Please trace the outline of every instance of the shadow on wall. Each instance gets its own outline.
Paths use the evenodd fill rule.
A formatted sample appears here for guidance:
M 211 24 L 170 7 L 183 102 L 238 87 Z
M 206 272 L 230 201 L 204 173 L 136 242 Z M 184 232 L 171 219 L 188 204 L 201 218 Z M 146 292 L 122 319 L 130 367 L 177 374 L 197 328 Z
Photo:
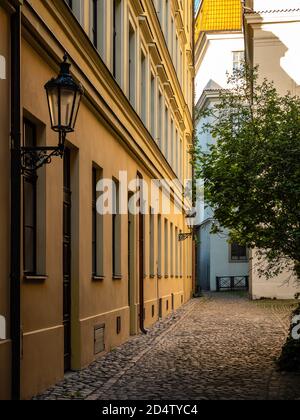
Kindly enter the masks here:
M 259 65 L 259 76 L 274 82 L 279 93 L 283 95 L 289 92 L 293 95 L 300 94 L 300 45 L 299 41 L 300 37 L 300 15 L 299 22 L 294 22 L 270 24 L 263 23 L 263 19 L 261 16 L 261 27 L 255 29 L 254 44 L 254 54 L 253 59 L 254 65 Z

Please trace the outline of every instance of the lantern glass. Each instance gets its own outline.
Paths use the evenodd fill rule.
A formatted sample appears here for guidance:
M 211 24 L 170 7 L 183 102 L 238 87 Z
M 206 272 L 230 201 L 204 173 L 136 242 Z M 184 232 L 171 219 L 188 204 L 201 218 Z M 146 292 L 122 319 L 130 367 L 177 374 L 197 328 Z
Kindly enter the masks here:
M 74 106 L 76 98 L 76 91 L 66 88 L 61 88 L 60 93 L 60 114 L 61 119 L 60 124 L 60 129 L 63 131 L 68 132 L 73 131 L 74 127 L 72 127 L 72 118 L 74 111 Z
M 71 118 L 70 125 L 71 129 L 73 129 L 74 130 L 77 118 L 80 105 L 82 94 L 80 91 L 76 91 L 75 93 L 74 102 L 74 107 L 73 112 Z
M 57 86 L 52 88 L 49 88 L 47 91 L 49 110 L 52 129 L 53 129 L 57 131 L 58 130 L 59 122 L 59 95 Z
M 186 223 L 189 229 L 193 229 L 195 221 L 195 216 L 196 216 L 195 214 L 191 214 L 187 216 L 186 219 Z

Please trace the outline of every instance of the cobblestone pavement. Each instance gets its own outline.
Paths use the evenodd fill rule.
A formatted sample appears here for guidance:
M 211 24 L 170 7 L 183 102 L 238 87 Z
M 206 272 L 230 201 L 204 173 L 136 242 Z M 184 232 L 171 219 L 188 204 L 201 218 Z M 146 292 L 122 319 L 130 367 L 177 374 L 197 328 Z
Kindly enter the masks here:
M 300 399 L 300 375 L 284 374 L 277 371 L 275 361 L 286 338 L 291 312 L 294 306 L 292 302 L 269 301 L 249 302 L 243 294 L 224 293 L 210 295 L 200 299 L 194 299 L 163 321 L 158 322 L 149 332 L 147 336 L 136 336 L 122 346 L 99 360 L 83 371 L 71 374 L 61 383 L 36 398 L 41 399 L 136 400 L 146 399 L 153 400 L 202 400 L 291 399 Z

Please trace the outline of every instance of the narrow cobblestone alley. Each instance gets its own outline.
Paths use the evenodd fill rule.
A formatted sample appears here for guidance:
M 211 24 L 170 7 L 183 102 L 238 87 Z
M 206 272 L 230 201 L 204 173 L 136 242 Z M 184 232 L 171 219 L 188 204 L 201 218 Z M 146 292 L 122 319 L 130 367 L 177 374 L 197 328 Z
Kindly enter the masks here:
M 83 371 L 70 374 L 64 381 L 37 398 L 42 399 L 67 399 L 112 400 L 116 399 L 151 400 L 256 399 L 300 399 L 300 375 L 277 373 L 275 361 L 286 338 L 291 311 L 293 307 L 293 302 L 269 301 L 250 302 L 243 294 L 213 294 L 204 298 L 193 300 L 165 320 L 158 323 L 150 330 L 147 336 L 134 337 L 124 345 L 110 353 Z

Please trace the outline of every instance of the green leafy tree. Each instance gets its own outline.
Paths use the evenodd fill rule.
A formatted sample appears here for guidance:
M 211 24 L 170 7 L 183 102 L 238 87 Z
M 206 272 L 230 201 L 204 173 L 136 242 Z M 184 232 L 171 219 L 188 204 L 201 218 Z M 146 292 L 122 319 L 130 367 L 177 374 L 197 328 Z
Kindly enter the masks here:
M 229 78 L 229 83 L 232 88 L 221 92 L 219 100 L 214 106 L 197 113 L 197 118 L 202 121 L 206 121 L 202 126 L 202 132 L 209 132 L 215 141 L 205 150 L 196 144 L 193 154 L 196 176 L 205 182 L 205 202 L 214 209 L 215 222 L 213 226 L 213 233 L 221 231 L 223 227 L 229 229 L 232 240 L 253 249 L 258 249 L 258 259 L 262 260 L 261 271 L 268 276 L 274 276 L 290 266 L 300 279 L 300 98 L 292 95 L 280 96 L 272 83 L 265 80 L 258 82 L 258 70 L 244 68 L 234 72 Z

